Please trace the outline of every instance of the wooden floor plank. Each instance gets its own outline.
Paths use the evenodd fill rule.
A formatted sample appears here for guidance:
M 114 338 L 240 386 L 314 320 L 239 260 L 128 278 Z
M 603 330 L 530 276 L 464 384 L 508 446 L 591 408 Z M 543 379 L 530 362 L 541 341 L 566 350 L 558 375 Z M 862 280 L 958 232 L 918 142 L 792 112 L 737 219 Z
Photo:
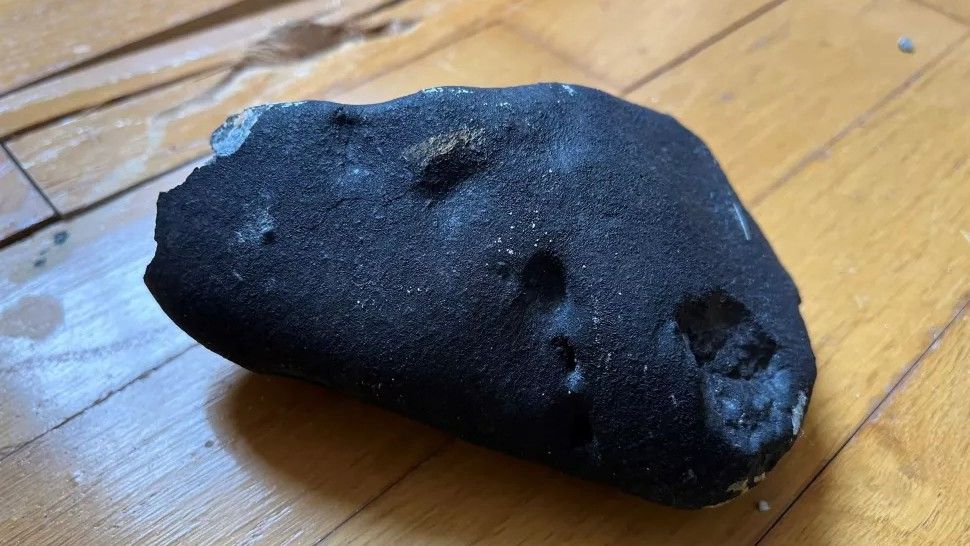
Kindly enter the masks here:
M 61 212 L 71 212 L 208 152 L 208 135 L 231 114 L 258 103 L 329 97 L 426 53 L 498 15 L 509 0 L 486 0 L 470 3 L 459 0 L 411 0 L 360 22 L 365 27 L 387 28 L 388 37 L 350 43 L 334 53 L 281 64 L 255 64 L 242 71 L 228 69 L 166 87 L 63 120 L 55 124 L 11 139 L 9 148 Z M 407 33 L 408 22 L 420 23 Z
M 188 172 L 185 168 L 129 194 L 92 213 L 67 222 L 59 222 L 0 252 L 0 418 L 0 458 L 16 450 L 20 445 L 40 435 L 129 382 L 156 365 L 191 346 L 191 342 L 160 310 L 140 280 L 154 247 L 153 237 L 155 198 L 158 192 L 182 181 Z
M 631 100 L 671 113 L 700 135 L 709 143 L 745 201 L 758 197 L 816 147 L 836 135 L 859 114 L 874 105 L 947 48 L 966 30 L 961 25 L 907 0 L 790 0 L 662 77 L 632 92 Z M 921 46 L 910 56 L 899 51 L 895 42 L 903 31 Z
M 0 244 L 6 239 L 28 228 L 53 216 L 54 212 L 44 198 L 23 174 L 4 150 L 0 147 L 0 206 Z
M 919 3 L 936 8 L 942 12 L 950 15 L 966 23 L 970 23 L 970 4 L 964 0 L 917 0 Z
M 765 7 L 776 3 L 768 0 L 746 0 L 726 2 L 717 0 L 696 0 L 688 2 L 668 0 L 646 2 L 639 0 L 590 1 L 586 0 L 533 0 L 517 5 L 509 18 L 510 23 L 522 29 L 564 56 L 576 60 L 622 89 L 677 58 L 713 35 Z
M 767 545 L 806 544 L 970 544 L 970 513 L 965 496 L 970 488 L 970 435 L 966 431 L 970 416 L 970 406 L 967 402 L 970 382 L 967 366 L 970 361 L 970 315 L 963 313 L 905 382 L 872 417 L 766 538 Z
M 333 0 L 305 0 L 282 3 L 278 6 L 176 38 L 52 77 L 40 83 L 0 97 L 0 137 L 85 109 L 102 105 L 110 101 L 208 70 L 213 70 L 244 62 L 249 52 L 259 51 L 259 45 L 286 30 L 281 26 L 313 23 L 338 28 L 359 15 L 388 4 L 390 0 L 351 0 L 335 4 Z
M 208 147 L 208 135 L 201 132 L 193 133 L 183 130 L 183 119 L 173 107 L 203 96 L 227 76 L 229 71 L 224 70 L 188 80 L 110 107 L 68 118 L 44 129 L 10 141 L 8 145 L 10 150 L 60 212 L 69 213 L 144 180 L 205 154 Z M 215 127 L 225 118 L 221 113 L 200 107 L 195 118 L 203 118 L 208 126 Z
M 287 380 L 257 377 L 197 347 L 0 463 L 0 538 L 10 544 L 182 544 L 313 543 L 441 445 L 442 437 L 415 423 L 318 388 Z
M 243 0 L 142 0 L 134 10 L 128 0 L 76 0 L 68 2 L 57 0 L 6 0 L 0 4 L 0 47 L 4 52 L 4 62 L 0 64 L 0 93 L 154 34 L 238 3 Z M 251 0 L 247 4 L 259 4 Z
M 426 88 L 453 85 L 465 85 L 485 87 L 507 86 L 538 82 L 558 81 L 583 84 L 610 90 L 609 84 L 588 74 L 510 31 L 503 25 L 497 25 L 436 51 L 428 56 L 335 97 L 336 101 L 356 104 L 381 102 Z M 511 67 L 507 61 L 514 57 L 517 61 Z
M 965 225 L 970 224 L 970 184 L 970 151 L 964 144 L 970 136 L 970 96 L 952 91 L 970 85 L 970 46 L 964 45 L 939 67 L 820 158 L 753 209 L 753 214 L 800 285 L 805 315 L 819 362 L 819 376 L 800 440 L 764 482 L 740 500 L 712 509 L 692 513 L 665 509 L 607 489 L 558 476 L 548 470 L 459 443 L 427 463 L 333 534 L 330 544 L 378 542 L 440 544 L 455 542 L 555 544 L 624 543 L 750 543 L 756 540 L 844 442 L 905 369 L 931 343 L 934 332 L 949 321 L 955 309 L 970 295 L 970 255 Z M 775 509 L 760 513 L 754 503 L 763 498 Z

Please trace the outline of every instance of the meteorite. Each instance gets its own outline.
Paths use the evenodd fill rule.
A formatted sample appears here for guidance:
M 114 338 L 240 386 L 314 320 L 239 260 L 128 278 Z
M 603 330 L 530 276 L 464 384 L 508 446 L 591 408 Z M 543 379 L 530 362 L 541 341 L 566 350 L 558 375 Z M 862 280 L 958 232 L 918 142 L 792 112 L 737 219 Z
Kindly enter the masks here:
M 146 272 L 145 282 L 167 315 L 201 344 L 252 371 L 296 377 L 336 389 L 440 428 L 470 442 L 543 463 L 573 475 L 610 484 L 658 502 L 679 507 L 701 507 L 729 500 L 759 481 L 791 446 L 799 431 L 815 378 L 814 355 L 799 311 L 800 294 L 705 144 L 672 118 L 593 89 L 560 83 L 496 89 L 437 87 L 385 103 L 357 106 L 318 101 L 258 106 L 234 116 L 213 134 L 214 159 L 159 198 L 155 255 Z

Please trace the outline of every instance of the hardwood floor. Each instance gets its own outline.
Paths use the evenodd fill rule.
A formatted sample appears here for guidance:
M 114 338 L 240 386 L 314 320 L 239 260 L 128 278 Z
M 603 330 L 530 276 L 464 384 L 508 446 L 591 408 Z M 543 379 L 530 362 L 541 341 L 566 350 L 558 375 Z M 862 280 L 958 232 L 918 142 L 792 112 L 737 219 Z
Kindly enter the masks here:
M 147 1 L 137 11 L 116 0 L 9 0 L 0 6 L 0 38 L 6 57 L 0 68 L 0 504 L 0 544 L 264 543 L 269 544 L 751 544 L 970 543 L 967 390 L 970 338 L 970 12 L 961 0 L 421 0 L 265 0 Z M 595 86 L 676 116 L 711 145 L 736 189 L 798 283 L 819 366 L 817 384 L 800 440 L 764 482 L 734 502 L 703 511 L 676 511 L 455 440 L 435 430 L 316 387 L 249 374 L 194 343 L 164 316 L 141 281 L 151 253 L 156 195 L 180 183 L 208 153 L 208 134 L 228 115 L 254 103 L 311 98 L 371 103 L 430 86 L 457 84 L 492 86 L 551 80 Z M 916 44 L 911 54 L 896 47 L 902 35 Z

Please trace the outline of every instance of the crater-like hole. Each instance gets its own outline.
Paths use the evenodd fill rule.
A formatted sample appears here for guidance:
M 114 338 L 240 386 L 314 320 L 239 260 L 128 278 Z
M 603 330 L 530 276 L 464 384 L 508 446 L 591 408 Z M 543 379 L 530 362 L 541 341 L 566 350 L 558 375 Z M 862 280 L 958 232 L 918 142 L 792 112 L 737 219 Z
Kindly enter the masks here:
M 576 360 L 575 349 L 567 335 L 558 335 L 552 338 L 551 342 L 565 369 L 571 371 L 576 368 Z
M 522 286 L 523 294 L 530 300 L 551 304 L 559 303 L 565 296 L 566 286 L 566 274 L 563 262 L 555 255 L 546 251 L 539 251 L 532 255 L 526 263 L 522 272 Z
M 567 399 L 567 405 L 570 420 L 568 431 L 568 444 L 570 448 L 584 448 L 593 442 L 593 433 L 588 404 L 580 395 L 572 394 Z
M 679 329 L 683 335 L 698 365 L 708 371 L 736 379 L 749 379 L 766 368 L 777 348 L 776 342 L 764 332 L 744 305 L 721 290 L 716 290 L 702 296 L 689 299 L 680 305 L 676 317 Z
M 444 198 L 460 184 L 480 170 L 485 162 L 482 139 L 482 131 L 463 128 L 451 133 L 434 136 L 411 148 L 406 155 L 417 168 L 418 179 L 416 183 L 416 189 L 427 198 L 435 200 Z

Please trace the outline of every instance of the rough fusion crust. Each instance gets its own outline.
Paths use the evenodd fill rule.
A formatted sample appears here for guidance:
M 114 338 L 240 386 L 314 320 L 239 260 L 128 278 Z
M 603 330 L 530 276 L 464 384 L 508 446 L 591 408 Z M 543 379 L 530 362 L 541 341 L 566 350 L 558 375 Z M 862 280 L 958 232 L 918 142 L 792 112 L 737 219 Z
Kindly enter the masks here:
M 502 89 L 436 88 L 381 104 L 360 106 L 315 102 L 262 106 L 233 117 L 212 136 L 217 158 L 159 199 L 155 256 L 145 275 L 148 286 L 170 318 L 205 346 L 250 370 L 301 378 L 350 393 L 481 444 L 678 507 L 699 507 L 727 501 L 755 483 L 783 456 L 798 432 L 815 377 L 814 358 L 798 307 L 799 293 L 753 220 L 744 209 L 706 145 L 672 118 L 592 89 L 555 83 Z

